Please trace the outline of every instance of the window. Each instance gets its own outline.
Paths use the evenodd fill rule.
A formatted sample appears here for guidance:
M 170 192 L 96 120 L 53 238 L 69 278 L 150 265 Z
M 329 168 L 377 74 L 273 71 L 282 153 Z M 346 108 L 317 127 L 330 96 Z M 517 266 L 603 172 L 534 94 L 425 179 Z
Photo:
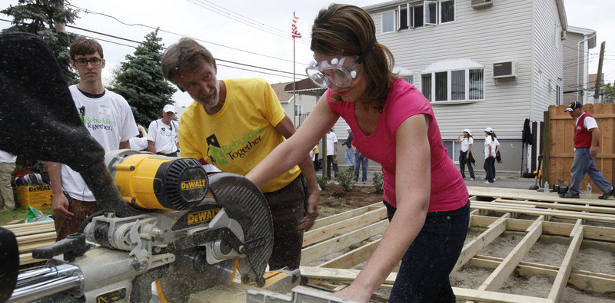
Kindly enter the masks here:
M 459 70 L 455 71 L 451 71 L 451 100 L 465 100 L 465 70 Z
M 459 151 L 461 150 L 461 146 L 460 143 L 457 143 L 456 140 L 443 140 L 443 146 L 447 149 L 449 158 L 451 158 L 457 165 L 459 158 L 458 160 Z
M 436 72 L 435 75 L 435 101 L 447 101 L 448 99 L 448 95 L 447 91 L 448 85 L 447 72 Z
M 433 1 L 425 1 L 425 9 L 424 11 L 425 15 L 424 20 L 425 18 L 425 24 L 433 25 L 437 24 L 437 2 Z
M 390 10 L 382 13 L 382 32 L 393 32 L 395 29 L 395 10 Z
M 398 7 L 398 8 L 400 12 L 399 16 L 399 20 L 398 22 L 399 26 L 398 30 L 407 29 L 409 28 L 409 22 L 408 9 L 408 5 L 402 5 Z
M 403 78 L 406 82 L 414 84 L 414 79 L 413 75 L 405 75 L 407 76 L 402 76 Z
M 433 101 L 431 97 L 431 84 L 432 75 L 430 74 L 424 74 L 422 75 L 421 76 L 421 80 L 422 92 L 423 94 L 428 100 Z
M 413 11 L 412 18 L 413 22 L 412 23 L 413 27 L 421 27 L 424 25 L 423 18 L 423 5 L 419 5 L 421 6 L 414 6 L 412 10 Z
M 455 59 L 436 62 L 427 67 L 421 75 L 421 89 L 423 94 L 432 102 L 475 101 L 484 99 L 484 68 L 478 68 L 479 64 L 465 59 Z M 450 70 L 445 69 L 450 68 Z
M 454 1 L 443 1 L 441 2 L 440 3 L 440 15 L 441 13 L 440 19 L 440 23 L 444 23 L 454 21 Z
M 483 95 L 484 86 L 483 69 L 469 69 L 469 100 L 479 100 L 484 98 Z

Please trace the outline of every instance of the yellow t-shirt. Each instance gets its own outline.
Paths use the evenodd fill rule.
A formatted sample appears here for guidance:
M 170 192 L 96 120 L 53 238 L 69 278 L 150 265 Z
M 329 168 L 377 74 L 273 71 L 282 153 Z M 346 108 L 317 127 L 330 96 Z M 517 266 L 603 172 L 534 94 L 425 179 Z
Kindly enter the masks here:
M 251 79 L 239 79 L 223 80 L 226 87 L 226 95 L 225 102 L 221 110 L 213 115 L 207 114 L 204 107 L 195 100 L 181 116 L 178 136 L 180 145 L 181 156 L 204 160 L 225 172 L 230 172 L 245 175 L 263 159 L 278 145 L 285 139 L 275 128 L 286 116 L 271 86 L 263 79 L 253 78 Z M 288 171 L 259 188 L 264 192 L 271 192 L 276 191 L 284 187 L 294 180 L 300 173 L 300 168 L 296 165 Z

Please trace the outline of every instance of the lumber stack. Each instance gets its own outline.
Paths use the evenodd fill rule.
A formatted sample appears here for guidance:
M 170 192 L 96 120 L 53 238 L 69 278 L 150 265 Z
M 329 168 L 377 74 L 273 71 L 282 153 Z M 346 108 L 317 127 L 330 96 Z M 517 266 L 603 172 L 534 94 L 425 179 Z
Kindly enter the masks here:
M 34 259 L 31 253 L 35 248 L 44 247 L 52 244 L 55 242 L 56 236 L 54 222 L 53 220 L 40 222 L 17 224 L 2 226 L 5 228 L 13 232 L 17 239 L 20 258 L 20 265 L 22 266 L 28 264 L 39 262 L 45 260 Z

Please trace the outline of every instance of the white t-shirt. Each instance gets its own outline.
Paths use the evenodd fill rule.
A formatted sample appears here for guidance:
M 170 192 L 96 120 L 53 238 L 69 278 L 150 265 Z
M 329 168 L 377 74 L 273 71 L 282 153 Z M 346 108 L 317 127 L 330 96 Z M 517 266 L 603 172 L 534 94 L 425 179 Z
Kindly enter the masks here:
M 490 156 L 489 145 L 490 143 L 491 145 L 491 154 L 494 158 L 496 154 L 496 146 L 500 144 L 497 138 L 492 139 L 491 136 L 486 136 L 485 139 L 484 145 L 484 149 L 485 159 L 489 157 Z
M 145 150 L 148 148 L 148 141 L 146 137 L 133 137 L 129 139 L 130 149 L 138 151 Z
M 169 121 L 172 123 L 169 125 L 165 124 L 161 118 L 150 123 L 148 130 L 148 135 L 147 140 L 154 142 L 155 148 L 156 153 L 170 154 L 171 153 L 177 152 L 178 132 L 178 123 L 174 121 Z
M 468 137 L 470 138 L 463 137 L 465 138 L 462 138 L 460 143 L 461 145 L 461 151 L 463 152 L 467 152 L 469 148 L 469 145 L 473 144 L 473 137 Z
M 335 143 L 339 142 L 338 141 L 337 137 L 334 132 L 331 132 L 327 133 L 327 155 L 334 155 L 335 147 Z
M 583 114 L 579 116 L 576 120 L 575 125 L 578 124 L 578 120 L 583 117 L 584 117 L 583 123 L 584 127 L 588 130 L 590 130 L 594 128 L 598 128 L 598 127 L 597 123 L 594 117 L 586 116 L 584 111 L 584 113 Z
M 71 85 L 69 88 L 79 114 L 85 126 L 89 132 L 103 148 L 105 152 L 118 149 L 120 142 L 127 141 L 138 134 L 138 130 L 130 107 L 127 101 L 120 95 L 105 89 L 103 97 L 91 98 L 79 91 L 76 85 Z M 80 174 L 63 164 L 62 167 L 62 186 L 64 191 L 71 197 L 78 200 L 87 201 L 96 201 L 92 193 L 85 183 Z
M 17 156 L 11 154 L 2 150 L 0 150 L 0 163 L 15 163 L 16 161 Z

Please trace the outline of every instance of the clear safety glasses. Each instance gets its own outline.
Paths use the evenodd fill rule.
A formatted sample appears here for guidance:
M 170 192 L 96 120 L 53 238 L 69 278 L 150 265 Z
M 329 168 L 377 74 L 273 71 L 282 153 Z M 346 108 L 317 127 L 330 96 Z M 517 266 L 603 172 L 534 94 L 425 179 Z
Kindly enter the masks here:
M 326 60 L 322 60 L 317 62 L 314 60 L 307 65 L 306 72 L 307 76 L 318 86 L 321 88 L 327 88 L 330 84 L 334 84 L 337 88 L 345 88 L 349 87 L 357 76 L 357 72 L 354 68 L 358 65 L 357 60 L 358 56 L 352 57 L 340 57 L 342 58 L 335 57 L 328 61 Z M 331 71 L 331 73 L 325 74 L 324 71 Z

